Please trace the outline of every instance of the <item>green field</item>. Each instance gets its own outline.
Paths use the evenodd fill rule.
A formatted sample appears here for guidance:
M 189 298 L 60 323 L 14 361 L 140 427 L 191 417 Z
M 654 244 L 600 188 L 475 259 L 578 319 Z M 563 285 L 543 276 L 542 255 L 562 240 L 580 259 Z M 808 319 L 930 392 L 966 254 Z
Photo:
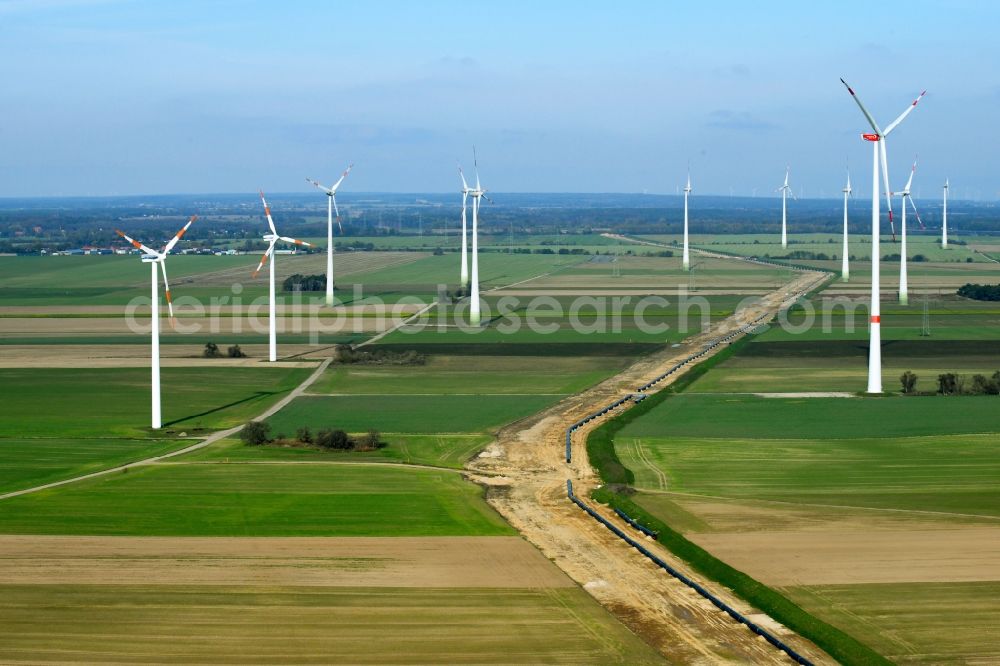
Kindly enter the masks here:
M 297 398 L 277 414 L 269 419 L 273 434 L 283 433 L 292 436 L 300 426 L 308 426 L 315 431 L 324 428 L 336 428 L 351 432 L 364 432 L 372 428 L 387 433 L 427 434 L 432 433 L 473 433 L 484 432 L 539 411 L 559 400 L 561 396 L 543 395 L 384 395 L 362 396 L 309 396 Z
M 660 656 L 599 606 L 585 591 L 577 588 L 540 589 L 326 588 L 199 586 L 4 585 L 0 587 L 0 661 L 28 663 L 142 663 L 307 664 L 343 663 L 588 664 L 662 664 Z
M 154 433 L 149 427 L 150 401 L 149 392 L 150 376 L 148 368 L 55 369 L 49 368 L 0 369 L 0 402 L 5 406 L 0 415 L 0 433 L 22 437 L 126 437 L 149 437 Z M 190 434 L 201 431 L 227 428 L 244 422 L 280 398 L 304 380 L 311 371 L 307 368 L 278 367 L 261 368 L 165 368 L 161 370 L 164 432 L 170 434 L 186 431 Z
M 870 398 L 764 398 L 748 395 L 681 394 L 667 401 L 657 409 L 623 428 L 619 436 L 627 438 L 662 437 L 758 439 L 834 439 L 987 433 L 1000 433 L 1000 421 L 997 417 L 1000 401 L 996 396 L 970 396 L 952 397 L 930 396 Z
M 179 440 L 73 438 L 0 438 L 0 493 L 36 486 L 66 478 L 85 474 L 158 455 L 188 445 L 189 441 Z
M 235 462 L 283 461 L 368 462 L 386 462 L 460 469 L 477 452 L 483 449 L 493 439 L 487 435 L 455 435 L 451 434 L 415 435 L 393 433 L 381 435 L 386 447 L 371 451 L 331 451 L 314 448 L 290 447 L 276 445 L 260 446 L 247 446 L 237 439 L 226 439 L 185 456 L 184 461 L 198 461 L 205 460 Z
M 513 534 L 513 530 L 482 500 L 482 491 L 453 471 L 392 467 L 384 465 L 192 463 L 154 465 L 4 501 L 0 519 L 0 534 L 65 534 L 159 536 L 481 536 Z
M 726 439 L 707 439 L 676 436 L 634 437 L 625 434 L 627 427 L 615 440 L 620 459 L 634 472 L 638 488 L 747 500 L 766 500 L 792 503 L 951 512 L 1000 517 L 1000 443 L 995 435 L 966 435 L 837 439 L 756 439 L 736 435 Z

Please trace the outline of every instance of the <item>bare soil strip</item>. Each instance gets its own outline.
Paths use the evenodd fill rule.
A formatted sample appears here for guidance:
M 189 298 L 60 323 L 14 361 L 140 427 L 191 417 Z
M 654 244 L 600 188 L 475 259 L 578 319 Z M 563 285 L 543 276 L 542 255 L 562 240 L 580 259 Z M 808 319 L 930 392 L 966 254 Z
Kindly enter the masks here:
M 1000 527 L 985 526 L 977 527 L 970 526 L 953 529 L 875 529 L 867 528 L 845 529 L 758 531 L 746 533 L 694 533 L 688 537 L 735 567 L 748 573 L 764 583 L 776 586 L 913 582 L 917 583 L 991 581 L 1000 580 Z
M 571 504 L 566 497 L 565 480 L 571 477 L 578 495 L 585 498 L 599 482 L 586 457 L 583 434 L 602 422 L 598 419 L 580 430 L 574 440 L 573 464 L 564 462 L 565 431 L 570 425 L 646 382 L 719 335 L 724 325 L 729 331 L 765 313 L 774 313 L 827 278 L 820 273 L 801 273 L 791 282 L 711 329 L 686 340 L 686 344 L 643 358 L 625 371 L 542 412 L 502 429 L 494 443 L 469 465 L 470 477 L 486 486 L 488 500 L 522 534 L 598 600 L 669 659 L 679 663 L 714 663 L 730 660 L 758 663 L 787 663 L 787 657 L 721 613 L 706 600 L 658 568 Z M 830 658 L 812 644 L 773 622 L 775 634 L 816 663 L 833 663 Z M 715 584 L 705 585 L 741 613 L 760 618 L 759 612 Z M 652 540 L 648 546 L 669 563 L 698 581 L 706 582 Z M 608 510 L 603 515 L 626 530 L 630 529 Z M 477 470 L 499 476 L 477 476 Z M 679 373 L 657 386 L 669 384 Z
M 251 538 L 192 538 L 53 536 L 0 536 L 0 585 L 50 584 L 123 585 L 246 585 L 289 586 L 479 588 L 572 588 L 575 584 L 521 537 Z

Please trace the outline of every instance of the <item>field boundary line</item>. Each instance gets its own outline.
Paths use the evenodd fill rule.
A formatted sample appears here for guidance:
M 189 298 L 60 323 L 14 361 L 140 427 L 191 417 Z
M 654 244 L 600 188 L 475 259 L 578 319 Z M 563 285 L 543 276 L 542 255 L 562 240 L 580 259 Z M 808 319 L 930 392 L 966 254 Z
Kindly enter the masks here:
M 204 448 L 220 440 L 231 436 L 243 429 L 244 423 L 230 428 L 213 433 L 206 438 L 192 445 L 164 454 L 74 477 L 11 492 L 0 494 L 0 500 L 3 500 L 99 477 L 126 470 L 130 468 L 151 464 L 163 460 L 180 456 Z M 303 393 L 306 388 L 319 378 L 330 364 L 333 359 L 325 359 L 313 373 L 284 397 L 255 418 L 250 420 L 263 420 L 273 415 Z

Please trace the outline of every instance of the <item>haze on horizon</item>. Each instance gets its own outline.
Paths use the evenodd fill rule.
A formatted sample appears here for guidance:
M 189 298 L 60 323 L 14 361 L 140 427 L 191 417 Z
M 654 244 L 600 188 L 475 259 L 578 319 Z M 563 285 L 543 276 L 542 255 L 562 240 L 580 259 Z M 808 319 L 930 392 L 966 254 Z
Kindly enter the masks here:
M 498 192 L 677 192 L 690 159 L 695 193 L 773 196 L 788 163 L 795 194 L 838 196 L 849 160 L 857 197 L 870 193 L 870 152 L 859 136 L 867 128 L 838 79 L 845 76 L 883 125 L 926 87 L 927 98 L 888 143 L 893 188 L 901 188 L 915 153 L 921 157 L 913 191 L 924 198 L 935 196 L 947 175 L 957 198 L 1000 199 L 994 156 L 1000 135 L 993 117 L 1000 102 L 1000 49 L 992 32 L 1000 22 L 1000 4 L 971 2 L 807 3 L 713 3 L 712 7 L 661 3 L 509 2 L 486 7 L 466 2 L 284 3 L 194 2 L 148 3 L 125 0 L 0 0 L 3 124 L 0 128 L 0 196 L 108 195 L 309 190 L 304 176 L 330 182 L 350 161 L 357 163 L 343 192 L 457 192 L 456 159 L 472 170 L 471 145 L 478 146 L 484 184 Z

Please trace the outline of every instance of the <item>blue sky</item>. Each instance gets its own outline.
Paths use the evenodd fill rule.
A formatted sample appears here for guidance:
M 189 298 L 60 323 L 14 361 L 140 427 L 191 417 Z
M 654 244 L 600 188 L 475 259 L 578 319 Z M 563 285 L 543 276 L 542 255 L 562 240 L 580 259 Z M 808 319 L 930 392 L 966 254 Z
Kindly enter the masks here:
M 916 152 L 921 162 L 913 190 L 934 197 L 947 174 L 958 197 L 1000 199 L 997 169 L 1000 47 L 993 33 L 1000 22 L 1000 3 L 978 2 L 609 2 L 286 2 L 58 0 L 0 0 L 0 104 L 0 196 L 307 190 L 304 176 L 330 181 L 351 160 L 357 165 L 343 191 L 441 192 L 456 189 L 456 159 L 471 169 L 471 145 L 477 144 L 484 183 L 496 192 L 675 192 L 690 160 L 695 193 L 772 195 L 790 164 L 794 189 L 810 197 L 838 193 L 849 161 L 859 193 L 870 191 L 870 151 L 860 138 L 865 122 L 837 78 L 846 77 L 882 124 L 888 123 L 925 87 L 929 94 L 888 143 L 892 181 L 900 189 Z

